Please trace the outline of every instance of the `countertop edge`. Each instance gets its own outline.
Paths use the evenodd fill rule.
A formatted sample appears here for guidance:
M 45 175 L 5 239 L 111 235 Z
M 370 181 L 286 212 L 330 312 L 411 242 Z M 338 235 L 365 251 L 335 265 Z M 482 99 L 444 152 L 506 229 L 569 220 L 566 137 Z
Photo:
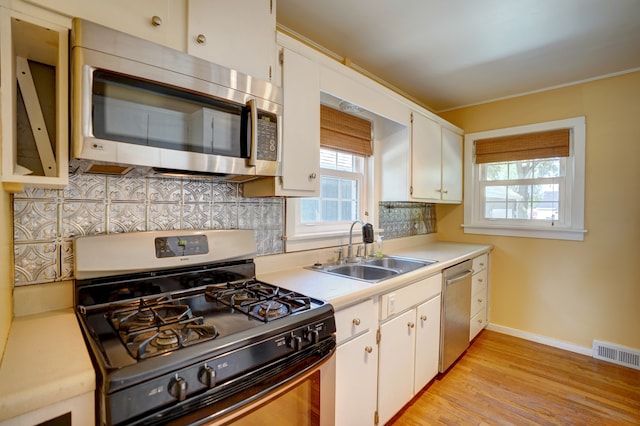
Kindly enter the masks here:
M 96 386 L 95 372 L 73 309 L 65 309 L 30 315 L 15 317 L 11 327 L 0 370 L 0 421 L 7 420 L 75 397 L 95 390 Z M 43 357 L 44 350 L 47 356 Z

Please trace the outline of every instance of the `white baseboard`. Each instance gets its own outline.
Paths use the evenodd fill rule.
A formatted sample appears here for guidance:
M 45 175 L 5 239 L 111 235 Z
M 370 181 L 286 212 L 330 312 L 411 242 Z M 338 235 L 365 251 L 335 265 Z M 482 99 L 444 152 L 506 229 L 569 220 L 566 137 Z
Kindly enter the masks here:
M 532 341 L 550 346 L 569 351 L 592 357 L 592 347 L 584 347 L 563 341 L 531 333 L 516 329 L 489 323 L 487 329 L 527 340 Z

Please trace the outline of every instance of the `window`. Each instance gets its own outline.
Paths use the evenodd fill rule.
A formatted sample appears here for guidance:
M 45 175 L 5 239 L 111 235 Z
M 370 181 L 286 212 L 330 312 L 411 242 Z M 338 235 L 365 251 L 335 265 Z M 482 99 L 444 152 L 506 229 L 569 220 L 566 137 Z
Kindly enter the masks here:
M 333 222 L 352 222 L 360 217 L 360 190 L 362 186 L 364 167 L 364 157 L 322 148 L 320 152 L 320 161 L 321 173 L 320 177 L 321 187 L 321 196 L 317 198 L 307 198 L 301 200 L 300 221 L 303 225 L 314 225 Z
M 292 251 L 341 244 L 351 225 L 356 220 L 367 221 L 366 213 L 369 199 L 368 195 L 369 165 L 372 160 L 372 122 L 327 107 L 323 105 L 321 111 L 320 184 L 320 196 L 312 198 L 287 198 L 287 210 L 286 223 L 288 247 L 286 251 Z
M 584 171 L 585 129 L 584 118 L 577 118 L 470 134 L 465 136 L 465 233 L 575 240 L 584 240 Z

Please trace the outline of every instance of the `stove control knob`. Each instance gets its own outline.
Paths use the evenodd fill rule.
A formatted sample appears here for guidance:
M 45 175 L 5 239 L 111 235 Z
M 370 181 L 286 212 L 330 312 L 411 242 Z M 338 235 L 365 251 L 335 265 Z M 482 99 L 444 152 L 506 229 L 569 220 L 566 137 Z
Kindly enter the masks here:
M 203 368 L 200 371 L 198 375 L 198 380 L 209 388 L 213 388 L 216 383 L 216 373 L 214 369 L 209 366 L 205 364 Z
M 294 350 L 298 351 L 302 349 L 302 339 L 300 336 L 296 336 L 292 333 L 289 343 L 290 348 L 294 349 Z
M 168 389 L 170 394 L 179 401 L 183 401 L 186 399 L 188 387 L 188 383 L 184 379 L 180 377 L 176 374 L 175 378 L 171 380 L 170 384 Z
M 311 343 L 316 344 L 319 342 L 320 337 L 319 333 L 317 329 L 309 329 L 306 334 L 306 340 Z

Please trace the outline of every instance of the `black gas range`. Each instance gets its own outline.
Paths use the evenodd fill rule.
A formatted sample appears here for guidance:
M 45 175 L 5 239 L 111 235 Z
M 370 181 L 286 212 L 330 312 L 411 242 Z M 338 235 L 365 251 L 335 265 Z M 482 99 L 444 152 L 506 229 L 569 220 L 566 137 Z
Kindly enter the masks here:
M 85 237 L 76 239 L 76 298 L 77 314 L 95 365 L 97 374 L 97 421 L 103 425 L 138 424 L 204 424 L 246 404 L 320 363 L 335 352 L 335 321 L 331 304 L 255 280 L 255 265 L 252 258 L 255 248 L 252 231 L 210 231 L 200 232 L 167 231 Z M 141 270 L 134 272 L 138 263 Z

